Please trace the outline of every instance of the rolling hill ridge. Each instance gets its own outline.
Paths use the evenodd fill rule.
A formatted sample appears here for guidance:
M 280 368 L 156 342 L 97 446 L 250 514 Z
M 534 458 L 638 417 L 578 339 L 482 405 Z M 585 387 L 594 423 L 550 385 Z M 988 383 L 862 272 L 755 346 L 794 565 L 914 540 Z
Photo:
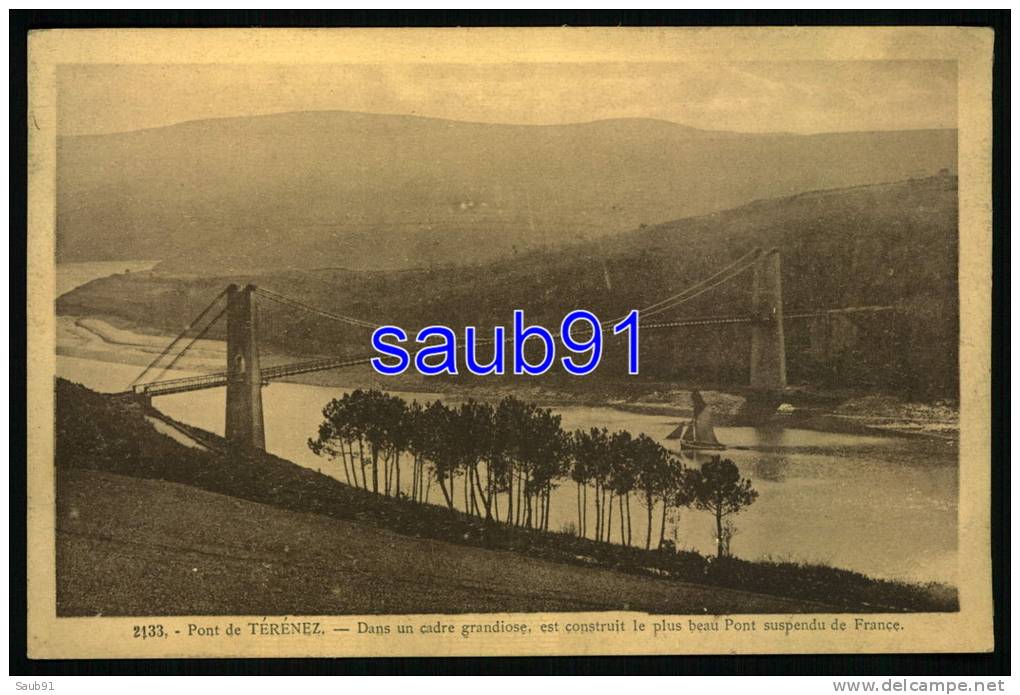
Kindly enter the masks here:
M 195 121 L 162 128 L 108 135 L 61 137 L 58 142 L 57 224 L 59 260 L 159 259 L 180 272 L 248 271 L 271 268 L 397 269 L 474 263 L 606 236 L 646 225 L 732 208 L 755 200 L 819 189 L 894 181 L 956 169 L 956 130 L 764 135 L 705 131 L 651 119 L 624 119 L 560 126 L 522 126 L 469 123 L 417 117 L 338 112 L 301 112 L 266 116 Z

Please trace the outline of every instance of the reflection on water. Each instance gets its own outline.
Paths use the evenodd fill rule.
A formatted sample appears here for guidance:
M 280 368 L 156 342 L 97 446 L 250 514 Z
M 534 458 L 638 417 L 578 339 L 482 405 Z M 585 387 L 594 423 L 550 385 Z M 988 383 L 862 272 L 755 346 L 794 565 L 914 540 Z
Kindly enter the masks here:
M 791 428 L 772 427 L 764 428 L 717 428 L 721 432 L 726 432 L 726 443 L 729 447 L 752 446 L 763 449 L 793 447 L 804 448 L 813 447 L 838 449 L 844 447 L 857 448 L 863 446 L 886 446 L 890 440 L 882 437 L 855 435 L 851 437 L 843 434 Z
M 761 458 L 754 464 L 753 471 L 754 477 L 772 482 L 784 482 L 786 479 L 787 471 L 790 466 L 789 462 L 785 457 L 779 456 L 774 457 Z
M 719 427 L 716 435 L 731 448 L 721 454 L 733 460 L 761 494 L 755 504 L 734 518 L 739 531 L 733 542 L 733 553 L 748 559 L 768 558 L 826 563 L 876 576 L 955 582 L 958 472 L 954 445 L 903 438 L 858 436 L 810 431 Z M 305 442 L 315 434 L 325 402 L 345 392 L 340 388 L 274 382 L 263 390 L 268 449 L 275 454 L 343 479 L 343 466 L 313 456 Z M 555 407 L 565 429 L 600 427 L 646 433 L 675 451 L 679 443 L 664 438 L 676 427 L 676 418 L 630 413 L 602 407 Z M 155 405 L 172 418 L 223 434 L 224 388 L 156 398 Z M 58 361 L 58 374 L 99 391 L 123 390 L 140 367 L 61 356 Z M 692 548 L 707 554 L 714 552 L 713 520 L 707 513 L 684 509 L 674 514 L 666 529 L 678 548 Z M 575 484 L 565 481 L 554 494 L 549 527 L 555 531 L 577 522 Z M 633 538 L 644 540 L 647 518 L 638 496 L 632 496 Z M 431 394 L 396 394 L 421 401 L 439 397 Z M 654 510 L 653 538 L 657 540 L 661 509 Z M 699 465 L 706 455 L 698 453 L 687 465 Z M 443 399 L 454 404 L 458 400 L 446 394 Z

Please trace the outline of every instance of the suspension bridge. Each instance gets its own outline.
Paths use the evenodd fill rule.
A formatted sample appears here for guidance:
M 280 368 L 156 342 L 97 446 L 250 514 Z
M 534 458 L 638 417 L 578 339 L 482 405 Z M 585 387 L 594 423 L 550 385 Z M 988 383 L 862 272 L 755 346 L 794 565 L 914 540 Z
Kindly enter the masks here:
M 139 399 L 149 407 L 153 397 L 226 387 L 225 435 L 231 446 L 265 449 L 265 430 L 262 406 L 262 387 L 270 382 L 302 374 L 341 369 L 366 364 L 379 355 L 326 357 L 263 367 L 259 356 L 259 300 L 356 328 L 372 330 L 384 324 L 331 312 L 251 284 L 241 287 L 233 283 L 218 294 L 136 378 L 124 394 Z M 781 276 L 781 258 L 778 250 L 753 249 L 712 275 L 679 292 L 640 310 L 640 330 L 674 330 L 697 326 L 747 324 L 751 332 L 749 388 L 759 411 L 772 412 L 779 403 L 778 396 L 787 386 L 786 354 L 784 322 L 853 313 L 889 311 L 896 307 L 886 306 L 844 307 L 784 315 Z M 671 320 L 649 321 L 734 279 L 751 269 L 752 273 L 751 302 L 745 315 L 696 317 Z M 226 367 L 223 371 L 181 378 L 163 378 L 224 316 L 226 321 Z M 619 319 L 602 322 L 602 331 L 609 330 Z M 478 345 L 495 342 L 489 339 L 478 341 Z

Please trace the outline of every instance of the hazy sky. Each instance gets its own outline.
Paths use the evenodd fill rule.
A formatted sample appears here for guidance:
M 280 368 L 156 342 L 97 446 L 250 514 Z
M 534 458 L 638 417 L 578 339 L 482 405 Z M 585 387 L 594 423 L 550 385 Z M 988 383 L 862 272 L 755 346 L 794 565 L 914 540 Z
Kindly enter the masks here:
M 58 114 L 60 134 L 90 134 L 134 130 L 198 119 L 309 110 L 340 110 L 419 115 L 490 123 L 554 124 L 622 117 L 660 118 L 700 128 L 751 132 L 774 131 L 809 132 L 939 128 L 955 128 L 957 116 L 956 65 L 952 62 L 902 61 L 805 61 L 758 63 L 631 63 L 340 65 L 63 65 L 58 72 Z

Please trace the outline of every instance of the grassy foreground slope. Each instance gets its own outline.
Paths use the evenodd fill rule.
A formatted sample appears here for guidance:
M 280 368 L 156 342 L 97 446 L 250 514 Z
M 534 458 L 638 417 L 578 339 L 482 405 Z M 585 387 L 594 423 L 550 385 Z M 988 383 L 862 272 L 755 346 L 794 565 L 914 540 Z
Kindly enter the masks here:
M 377 496 L 266 453 L 242 457 L 188 447 L 156 431 L 137 406 L 57 380 L 58 611 L 61 615 L 136 614 L 152 611 L 179 613 L 318 613 L 629 609 L 673 613 L 881 611 L 957 611 L 955 589 L 875 580 L 853 572 L 824 567 L 727 559 L 717 562 L 689 552 L 676 554 L 613 546 L 567 535 L 510 528 L 437 507 Z M 223 442 L 213 434 L 198 434 L 215 448 Z
M 61 615 L 352 614 L 637 610 L 668 613 L 793 612 L 824 608 L 809 602 L 626 574 L 602 568 L 586 568 L 514 554 L 403 535 L 368 525 L 264 505 L 179 484 L 70 469 L 58 474 L 58 607 Z

